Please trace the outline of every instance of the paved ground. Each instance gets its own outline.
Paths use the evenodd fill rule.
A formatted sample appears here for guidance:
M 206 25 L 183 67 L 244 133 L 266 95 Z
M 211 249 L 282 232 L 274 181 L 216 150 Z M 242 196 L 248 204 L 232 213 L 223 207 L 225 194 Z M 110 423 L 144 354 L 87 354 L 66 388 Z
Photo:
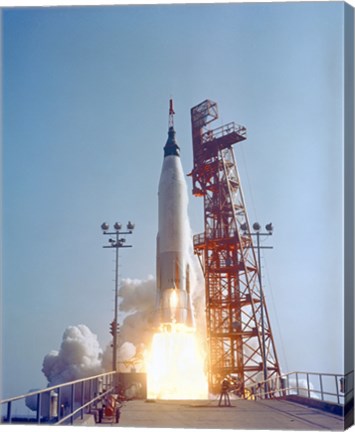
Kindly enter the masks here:
M 270 430 L 274 429 L 289 430 L 344 430 L 343 421 L 341 417 L 295 403 L 287 401 L 278 401 L 274 400 L 264 401 L 256 401 L 236 400 L 232 401 L 232 407 L 218 407 L 216 401 L 155 401 L 149 402 L 141 400 L 127 402 L 121 410 L 120 427 L 136 427 L 157 428 L 161 427 L 176 428 L 230 429 L 265 429 Z M 107 418 L 102 426 L 118 426 Z

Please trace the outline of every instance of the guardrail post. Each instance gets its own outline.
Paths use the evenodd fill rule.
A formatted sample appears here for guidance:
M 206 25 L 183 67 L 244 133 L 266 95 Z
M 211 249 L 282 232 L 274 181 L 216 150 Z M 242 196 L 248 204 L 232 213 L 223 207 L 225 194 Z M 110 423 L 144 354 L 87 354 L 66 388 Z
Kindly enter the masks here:
M 299 395 L 299 383 L 298 376 L 298 372 L 296 372 L 296 385 L 297 395 Z
M 93 381 L 94 380 L 90 379 L 89 384 L 89 388 L 90 400 L 93 396 Z
M 61 390 L 60 386 L 57 390 L 58 396 L 57 403 L 57 407 L 58 421 L 59 421 L 62 415 L 61 398 Z
M 85 385 L 84 387 L 85 382 L 83 380 L 81 383 L 81 406 L 85 405 L 84 404 L 84 393 Z M 82 408 L 81 411 L 81 419 L 85 418 L 84 417 L 84 408 Z
M 9 423 L 13 422 L 11 420 L 11 408 L 12 402 L 8 402 L 7 407 L 7 422 Z
M 94 385 L 94 397 L 98 395 L 99 394 L 98 389 L 98 378 L 95 378 Z
M 334 377 L 335 379 L 336 389 L 337 403 L 340 404 L 340 396 L 339 392 L 338 377 L 336 374 Z
M 310 384 L 309 377 L 309 373 L 306 373 L 307 387 L 307 392 L 309 400 L 311 398 L 310 393 Z
M 323 383 L 322 374 L 319 374 L 320 384 L 321 396 L 321 400 L 324 401 L 324 396 Z
M 71 387 L 71 412 L 70 410 L 71 414 L 74 410 L 75 398 L 75 384 L 72 384 Z M 71 416 L 70 418 L 70 422 L 73 426 L 74 420 L 74 416 Z
M 89 391 L 88 389 L 89 400 L 92 400 L 93 399 L 92 384 L 92 379 L 90 379 L 89 382 Z M 91 412 L 91 403 L 88 407 L 88 411 Z
M 289 375 L 287 375 L 286 378 L 287 381 L 285 382 L 287 383 L 286 386 L 287 386 L 286 389 L 287 387 L 286 392 L 286 396 L 290 394 L 290 382 Z
M 40 392 L 37 396 L 37 410 L 36 419 L 37 423 L 40 423 L 41 415 L 41 394 Z
M 285 397 L 286 395 L 286 390 L 285 388 L 287 384 L 285 383 L 287 382 L 285 377 L 281 377 L 280 375 L 280 384 L 281 392 L 280 392 L 282 397 Z

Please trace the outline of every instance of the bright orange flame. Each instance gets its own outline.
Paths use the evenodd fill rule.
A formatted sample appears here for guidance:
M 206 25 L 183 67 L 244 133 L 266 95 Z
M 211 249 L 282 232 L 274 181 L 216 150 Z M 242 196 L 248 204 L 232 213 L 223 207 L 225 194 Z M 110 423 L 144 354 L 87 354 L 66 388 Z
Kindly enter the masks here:
M 170 296 L 170 306 L 172 309 L 176 309 L 176 308 L 178 304 L 178 298 L 175 290 L 173 290 Z
M 182 324 L 173 323 L 165 325 L 162 325 L 159 332 L 154 334 L 152 344 L 151 351 L 147 363 L 147 376 L 148 398 L 155 399 L 208 399 L 208 387 L 203 365 L 203 358 L 198 348 L 196 334 L 194 330 Z

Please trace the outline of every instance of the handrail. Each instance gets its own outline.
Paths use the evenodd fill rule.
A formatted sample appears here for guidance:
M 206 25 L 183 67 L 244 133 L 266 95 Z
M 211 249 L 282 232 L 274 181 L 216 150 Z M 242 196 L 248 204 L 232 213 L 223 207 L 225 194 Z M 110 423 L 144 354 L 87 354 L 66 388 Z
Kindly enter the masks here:
M 80 379 L 56 385 L 39 390 L 29 392 L 25 394 L 1 400 L 0 401 L 1 406 L 6 406 L 7 410 L 6 415 L 0 414 L 4 422 L 11 423 L 14 417 L 12 414 L 12 404 L 17 401 L 32 397 L 37 397 L 35 410 L 36 414 L 34 418 L 38 424 L 45 420 L 53 424 L 62 424 L 70 420 L 72 425 L 75 417 L 80 411 L 82 419 L 84 414 L 84 409 L 91 406 L 99 401 L 104 399 L 107 395 L 115 391 L 116 383 L 115 379 L 117 372 L 114 371 Z
M 230 122 L 228 123 L 223 125 L 212 130 L 205 131 L 202 135 L 202 143 L 205 144 L 210 142 L 219 138 L 221 138 L 230 134 L 235 133 L 239 134 L 241 137 L 245 138 L 246 136 L 246 128 L 243 126 L 239 125 L 234 122 Z
M 81 411 L 85 408 L 89 406 L 93 403 L 101 399 L 110 393 L 113 390 L 107 390 L 107 391 L 97 396 L 93 399 L 89 401 L 83 405 L 76 409 L 72 412 L 55 423 L 54 425 L 59 425 L 63 423 L 71 418 Z
M 354 398 L 354 371 L 350 371 L 344 375 L 336 373 L 328 373 L 306 372 L 297 371 L 284 374 L 279 378 L 274 378 L 259 382 L 255 385 L 251 387 L 251 391 L 255 399 L 264 399 L 294 395 L 305 397 L 309 399 L 316 399 L 325 402 L 329 402 L 344 407 L 348 402 Z
M 0 399 L 0 404 L 2 404 L 15 401 L 21 399 L 37 395 L 41 393 L 46 393 L 56 389 L 83 382 L 111 375 L 115 372 L 109 372 L 107 373 L 99 374 L 94 376 L 76 380 L 56 385 L 39 390 L 34 391 L 21 395 L 1 400 Z

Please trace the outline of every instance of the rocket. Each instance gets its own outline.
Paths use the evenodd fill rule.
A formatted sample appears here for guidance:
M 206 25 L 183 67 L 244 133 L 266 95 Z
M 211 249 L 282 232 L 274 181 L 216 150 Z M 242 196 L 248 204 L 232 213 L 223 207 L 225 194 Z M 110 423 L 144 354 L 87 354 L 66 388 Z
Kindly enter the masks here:
M 170 99 L 168 138 L 164 147 L 164 156 L 158 190 L 158 227 L 156 256 L 157 260 L 156 270 L 157 288 L 156 315 L 159 324 L 166 324 L 173 323 L 184 324 L 190 327 L 194 326 L 190 294 L 190 275 L 188 254 L 190 238 L 190 233 L 187 208 L 188 204 L 187 188 L 180 159 L 180 149 L 175 138 L 173 101 Z

